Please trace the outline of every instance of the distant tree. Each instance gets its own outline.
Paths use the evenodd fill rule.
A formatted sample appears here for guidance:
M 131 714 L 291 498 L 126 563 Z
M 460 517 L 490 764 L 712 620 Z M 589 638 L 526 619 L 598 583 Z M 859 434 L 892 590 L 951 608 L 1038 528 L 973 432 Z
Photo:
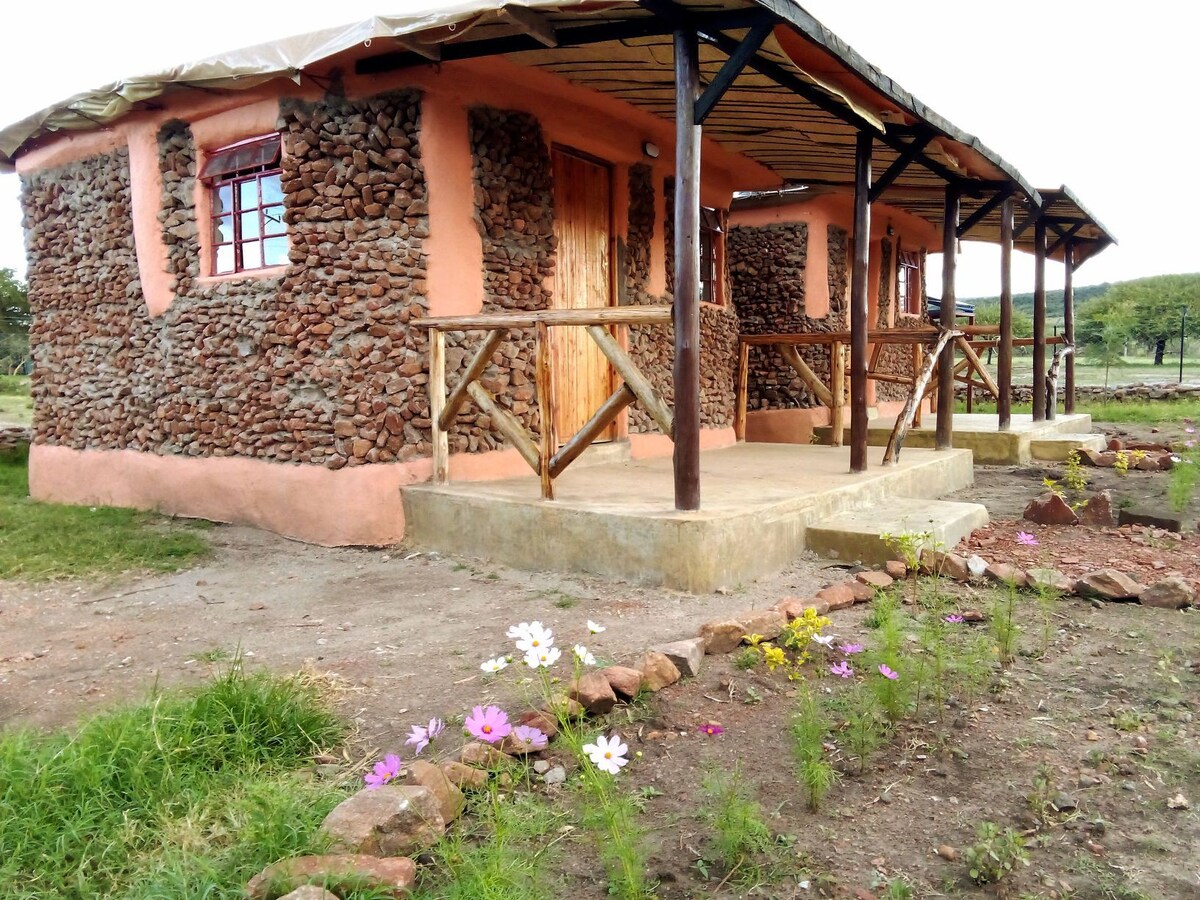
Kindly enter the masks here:
M 1154 365 L 1163 365 L 1168 344 L 1177 339 L 1182 325 L 1187 336 L 1200 336 L 1200 274 L 1166 275 L 1113 284 L 1104 294 L 1082 306 L 1078 312 L 1077 341 L 1088 346 L 1097 343 L 1107 321 L 1115 315 L 1126 323 L 1126 339 L 1153 348 Z M 1185 323 L 1183 313 L 1186 308 L 1187 314 Z
M 13 269 L 0 269 L 0 372 L 10 372 L 21 366 L 29 358 L 29 331 L 31 322 L 27 286 L 15 276 Z
M 1124 349 L 1129 338 L 1131 326 L 1131 315 L 1118 309 L 1112 310 L 1095 328 L 1087 330 L 1088 337 L 1083 343 L 1083 353 L 1090 360 L 1098 365 L 1104 365 L 1104 389 L 1107 394 L 1111 368 L 1124 365 Z
M 1013 336 L 1017 338 L 1027 338 L 1033 335 L 1033 324 L 1032 317 L 1026 312 L 1014 306 L 1013 313 L 1012 326 Z M 999 325 L 1000 319 L 1000 308 L 998 303 L 975 304 L 975 325 Z M 989 345 L 988 349 L 987 364 L 991 364 L 992 360 L 993 347 Z

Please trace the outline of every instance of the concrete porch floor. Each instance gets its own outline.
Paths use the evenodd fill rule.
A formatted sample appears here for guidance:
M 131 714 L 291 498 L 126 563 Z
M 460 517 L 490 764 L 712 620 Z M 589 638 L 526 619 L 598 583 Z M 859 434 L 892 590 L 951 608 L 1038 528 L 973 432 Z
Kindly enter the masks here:
M 408 535 L 416 545 L 456 554 L 492 559 L 515 568 L 582 572 L 700 593 L 736 586 L 785 567 L 805 549 L 807 527 L 829 517 L 854 510 L 887 509 L 889 498 L 935 498 L 973 483 L 971 452 L 907 449 L 898 465 L 884 468 L 874 458 L 866 474 L 848 473 L 848 449 L 788 444 L 744 443 L 701 454 L 702 510 L 678 513 L 673 507 L 671 459 L 661 458 L 606 463 L 570 469 L 556 481 L 557 500 L 541 501 L 537 477 L 413 486 L 402 489 Z
M 1091 431 L 1091 416 L 1087 414 L 1059 414 L 1055 419 L 1035 423 L 1030 414 L 1012 414 L 1010 429 L 999 431 L 997 416 L 993 413 L 955 413 L 953 424 L 953 447 L 972 450 L 975 463 L 994 465 L 1024 465 L 1031 461 L 1031 443 L 1061 434 L 1085 434 Z M 935 447 L 936 415 L 925 413 L 921 426 L 911 428 L 905 440 L 900 459 L 913 449 Z M 871 418 L 868 425 L 868 443 L 873 446 L 886 446 L 895 423 L 895 416 Z M 829 426 L 815 428 L 815 433 L 822 442 L 828 439 Z M 850 430 L 847 424 L 844 430 L 844 441 L 849 442 Z

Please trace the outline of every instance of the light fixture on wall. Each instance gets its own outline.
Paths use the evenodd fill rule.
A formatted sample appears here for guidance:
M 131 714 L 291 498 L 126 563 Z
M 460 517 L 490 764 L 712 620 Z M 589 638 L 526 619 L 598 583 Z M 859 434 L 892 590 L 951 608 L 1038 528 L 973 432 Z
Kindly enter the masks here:
M 642 149 L 645 156 L 652 159 L 657 159 L 660 154 L 660 150 L 658 146 L 652 142 L 647 141 L 642 144 Z
M 895 232 L 893 227 L 890 223 L 887 225 L 886 232 L 887 236 L 894 236 Z

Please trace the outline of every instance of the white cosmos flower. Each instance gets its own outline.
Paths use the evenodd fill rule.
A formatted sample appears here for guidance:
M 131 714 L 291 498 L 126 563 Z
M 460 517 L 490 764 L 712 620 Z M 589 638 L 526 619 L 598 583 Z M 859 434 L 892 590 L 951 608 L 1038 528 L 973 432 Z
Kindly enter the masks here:
M 596 658 L 584 645 L 576 644 L 573 648 L 573 653 L 580 662 L 585 665 L 596 665 Z
M 535 620 L 532 622 L 523 622 L 509 627 L 505 635 L 511 640 L 519 640 L 526 636 L 532 630 L 544 630 L 541 621 Z
M 627 762 L 628 746 L 621 741 L 620 735 L 615 734 L 610 737 L 603 735 L 598 736 L 594 744 L 585 744 L 582 749 L 589 757 L 593 764 L 602 771 L 615 776 Z
M 606 628 L 593 621 L 589 620 L 587 622 L 587 628 L 590 634 L 598 634 L 604 632 Z
M 506 657 L 499 657 L 485 661 L 480 667 L 485 673 L 492 674 L 498 673 L 507 667 L 509 663 Z
M 533 622 L 528 624 L 527 629 L 516 642 L 517 649 L 524 653 L 532 651 L 540 652 L 553 646 L 553 635 L 552 631 L 543 627 L 540 622 Z
M 529 667 L 534 669 L 541 668 L 548 668 L 558 661 L 561 656 L 561 652 L 558 648 L 550 646 L 536 649 L 530 649 L 525 653 L 524 660 Z
M 826 636 L 818 635 L 814 635 L 812 638 L 813 641 L 827 648 L 831 647 L 837 635 L 830 635 Z

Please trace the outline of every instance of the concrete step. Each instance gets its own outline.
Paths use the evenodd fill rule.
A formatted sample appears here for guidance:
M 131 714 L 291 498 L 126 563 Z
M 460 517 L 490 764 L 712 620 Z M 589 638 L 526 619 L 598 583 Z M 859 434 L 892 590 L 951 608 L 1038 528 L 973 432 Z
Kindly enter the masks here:
M 1089 449 L 1101 451 L 1107 447 L 1104 435 L 1088 433 L 1058 433 L 1030 440 L 1030 454 L 1033 459 L 1048 461 L 1064 461 L 1071 451 L 1082 449 Z
M 809 526 L 806 532 L 806 542 L 808 549 L 819 554 L 850 562 L 858 561 L 869 565 L 878 564 L 898 557 L 897 552 L 888 547 L 882 536 L 888 534 L 895 536 L 905 533 L 929 533 L 925 546 L 951 548 L 975 529 L 986 526 L 989 520 L 987 510 L 981 504 L 906 498 L 887 498 L 885 506 L 875 506 L 848 511 L 828 517 Z
M 578 468 L 628 462 L 631 458 L 631 446 L 629 440 L 615 440 L 611 441 L 593 443 L 571 464 L 571 468 Z

